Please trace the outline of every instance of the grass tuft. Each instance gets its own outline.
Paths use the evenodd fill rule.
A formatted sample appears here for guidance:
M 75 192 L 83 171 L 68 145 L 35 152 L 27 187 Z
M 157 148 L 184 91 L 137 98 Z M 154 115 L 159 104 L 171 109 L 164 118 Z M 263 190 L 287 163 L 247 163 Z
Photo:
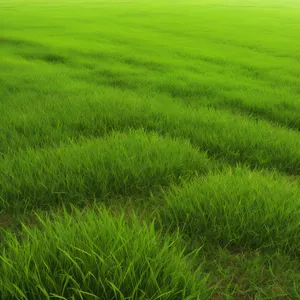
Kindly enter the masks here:
M 208 299 L 209 294 L 204 276 L 198 271 L 192 273 L 188 261 L 176 247 L 179 242 L 180 236 L 166 237 L 162 240 L 160 234 L 154 230 L 153 224 L 139 225 L 135 217 L 131 217 L 131 224 L 127 225 L 122 215 L 114 219 L 105 208 L 99 208 L 97 212 L 90 212 L 83 214 L 78 210 L 74 210 L 72 215 L 65 213 L 60 216 L 55 216 L 54 222 L 51 217 L 41 220 L 42 229 L 24 227 L 19 241 L 15 236 L 8 232 L 4 238 L 5 247 L 1 252 L 0 270 L 2 275 L 0 281 L 0 294 L 2 299 L 49 299 L 53 297 L 57 299 L 73 299 L 122 299 Z
M 2 161 L 2 168 L 0 174 L 0 194 L 2 201 L 1 209 L 9 209 L 20 207 L 20 203 L 26 203 L 27 207 L 36 208 L 51 207 L 60 203 L 75 203 L 85 199 L 102 199 L 109 194 L 131 195 L 136 194 L 147 196 L 151 190 L 168 186 L 172 183 L 179 183 L 183 180 L 191 178 L 197 174 L 205 174 L 214 166 L 205 154 L 192 147 L 188 141 L 161 137 L 155 133 L 146 133 L 142 130 L 121 133 L 116 132 L 101 139 L 82 140 L 80 144 L 72 143 L 55 149 L 29 150 L 18 155 L 9 156 Z
M 258 172 L 251 172 L 243 168 L 228 170 L 219 174 L 213 174 L 203 178 L 197 179 L 189 183 L 184 184 L 184 187 L 173 187 L 172 191 L 165 194 L 166 207 L 161 216 L 167 226 L 178 227 L 192 239 L 201 239 L 225 248 L 235 249 L 236 252 L 245 249 L 268 251 L 279 251 L 300 257 L 300 190 L 299 185 L 289 182 L 285 177 Z

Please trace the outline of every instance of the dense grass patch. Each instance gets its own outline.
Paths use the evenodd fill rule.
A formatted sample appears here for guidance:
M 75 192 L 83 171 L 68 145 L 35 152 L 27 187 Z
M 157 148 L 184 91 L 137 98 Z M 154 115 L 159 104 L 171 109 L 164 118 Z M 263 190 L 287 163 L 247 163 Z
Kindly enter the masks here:
M 69 0 L 1 0 L 0 5 L 0 251 L 0 298 L 38 299 L 63 296 L 67 299 L 94 299 L 93 293 L 101 299 L 227 299 L 300 299 L 299 221 L 300 127 L 300 38 L 300 6 L 298 0 L 273 1 L 269 0 L 187 0 L 183 1 Z M 100 202 L 105 208 L 103 212 L 94 209 Z M 83 212 L 70 213 L 74 205 Z M 114 217 L 107 214 L 108 206 Z M 139 225 L 143 220 L 149 227 Z M 205 285 L 204 274 L 209 276 Z
M 10 156 L 2 160 L 0 178 L 2 208 L 10 208 L 22 205 L 28 205 L 33 208 L 50 207 L 60 202 L 76 202 L 76 200 L 97 198 L 101 199 L 109 193 L 126 195 L 147 193 L 151 190 L 160 186 L 166 186 L 174 182 L 179 183 L 181 179 L 187 179 L 196 174 L 206 174 L 213 165 L 204 153 L 199 152 L 186 141 L 160 137 L 154 133 L 147 134 L 141 130 L 135 132 L 115 133 L 104 138 L 84 141 L 79 144 L 70 143 L 55 149 L 33 150 L 28 150 L 15 156 Z
M 20 242 L 13 234 L 7 233 L 4 239 L 5 247 L 1 250 L 0 265 L 1 278 L 0 283 L 0 294 L 2 299 L 12 298 L 17 299 L 84 299 L 200 299 L 209 299 L 204 277 L 198 271 L 193 273 L 187 259 L 180 253 L 176 247 L 179 237 L 166 238 L 162 241 L 159 233 L 155 231 L 153 226 L 139 225 L 136 218 L 132 218 L 130 226 L 125 223 L 124 216 L 114 218 L 104 209 L 99 209 L 97 213 L 91 212 L 84 215 L 77 210 L 72 215 L 64 214 L 60 217 L 55 216 L 55 221 L 48 218 L 44 220 L 41 229 L 24 227 Z
M 226 161 L 233 164 L 241 162 L 257 168 L 274 168 L 289 174 L 300 174 L 300 137 L 297 132 L 281 127 L 272 125 L 265 121 L 250 119 L 244 116 L 235 115 L 227 111 L 217 110 L 208 108 L 192 109 L 173 101 L 168 97 L 140 96 L 133 92 L 122 92 L 111 89 L 103 89 L 103 91 L 77 96 L 67 97 L 61 100 L 56 97 L 44 97 L 43 102 L 34 96 L 35 101 L 26 99 L 26 103 L 17 107 L 19 101 L 15 99 L 8 111 L 12 113 L 5 116 L 2 121 L 3 127 L 0 137 L 2 144 L 1 148 L 4 153 L 17 152 L 29 146 L 35 148 L 55 146 L 70 139 L 78 140 L 81 136 L 92 137 L 105 135 L 112 130 L 123 130 L 127 128 L 143 128 L 148 131 L 156 131 L 162 135 L 168 135 L 173 137 L 189 139 L 193 145 L 207 151 L 209 155 Z
M 164 222 L 180 228 L 185 233 L 193 239 L 201 239 L 218 244 L 222 247 L 233 246 L 237 249 L 253 249 L 281 251 L 295 255 L 299 258 L 300 242 L 300 190 L 299 185 L 290 182 L 284 178 L 241 169 L 235 169 L 223 173 L 210 175 L 202 179 L 197 179 L 191 183 L 187 183 L 183 188 L 175 187 L 172 192 L 166 194 L 165 199 L 167 203 L 165 211 L 162 215 Z

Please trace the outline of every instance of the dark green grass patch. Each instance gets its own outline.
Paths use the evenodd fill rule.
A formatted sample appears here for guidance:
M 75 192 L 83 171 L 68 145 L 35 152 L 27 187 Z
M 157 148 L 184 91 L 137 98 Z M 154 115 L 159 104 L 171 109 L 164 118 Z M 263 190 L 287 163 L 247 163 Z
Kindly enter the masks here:
M 198 260 L 202 270 L 210 274 L 209 283 L 216 286 L 211 299 L 239 299 L 243 300 L 258 299 L 264 300 L 271 299 L 299 299 L 300 293 L 300 274 L 299 270 L 300 264 L 299 260 L 293 259 L 288 255 L 284 255 L 280 253 L 267 254 L 260 251 L 252 251 L 232 252 L 220 247 L 207 246 L 208 248 L 202 251 L 202 255 L 199 255 Z

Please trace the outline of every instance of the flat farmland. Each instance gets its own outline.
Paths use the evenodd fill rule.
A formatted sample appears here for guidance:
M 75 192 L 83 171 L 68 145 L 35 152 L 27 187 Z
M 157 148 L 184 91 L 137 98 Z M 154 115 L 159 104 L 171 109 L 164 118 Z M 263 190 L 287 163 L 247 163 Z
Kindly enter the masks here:
M 88 299 L 119 300 L 265 299 L 300 299 L 300 5 L 300 1 L 216 0 L 160 1 L 156 0 L 126 1 L 40 0 L 34 1 L 0 0 L 0 299 Z

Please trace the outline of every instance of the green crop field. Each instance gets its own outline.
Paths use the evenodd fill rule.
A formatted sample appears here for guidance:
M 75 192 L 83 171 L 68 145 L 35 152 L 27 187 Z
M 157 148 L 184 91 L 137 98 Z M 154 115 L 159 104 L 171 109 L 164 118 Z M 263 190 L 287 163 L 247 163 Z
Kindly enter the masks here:
M 171 300 L 270 299 L 300 299 L 300 0 L 138 0 L 0 0 L 0 300 L 27 299 Z

